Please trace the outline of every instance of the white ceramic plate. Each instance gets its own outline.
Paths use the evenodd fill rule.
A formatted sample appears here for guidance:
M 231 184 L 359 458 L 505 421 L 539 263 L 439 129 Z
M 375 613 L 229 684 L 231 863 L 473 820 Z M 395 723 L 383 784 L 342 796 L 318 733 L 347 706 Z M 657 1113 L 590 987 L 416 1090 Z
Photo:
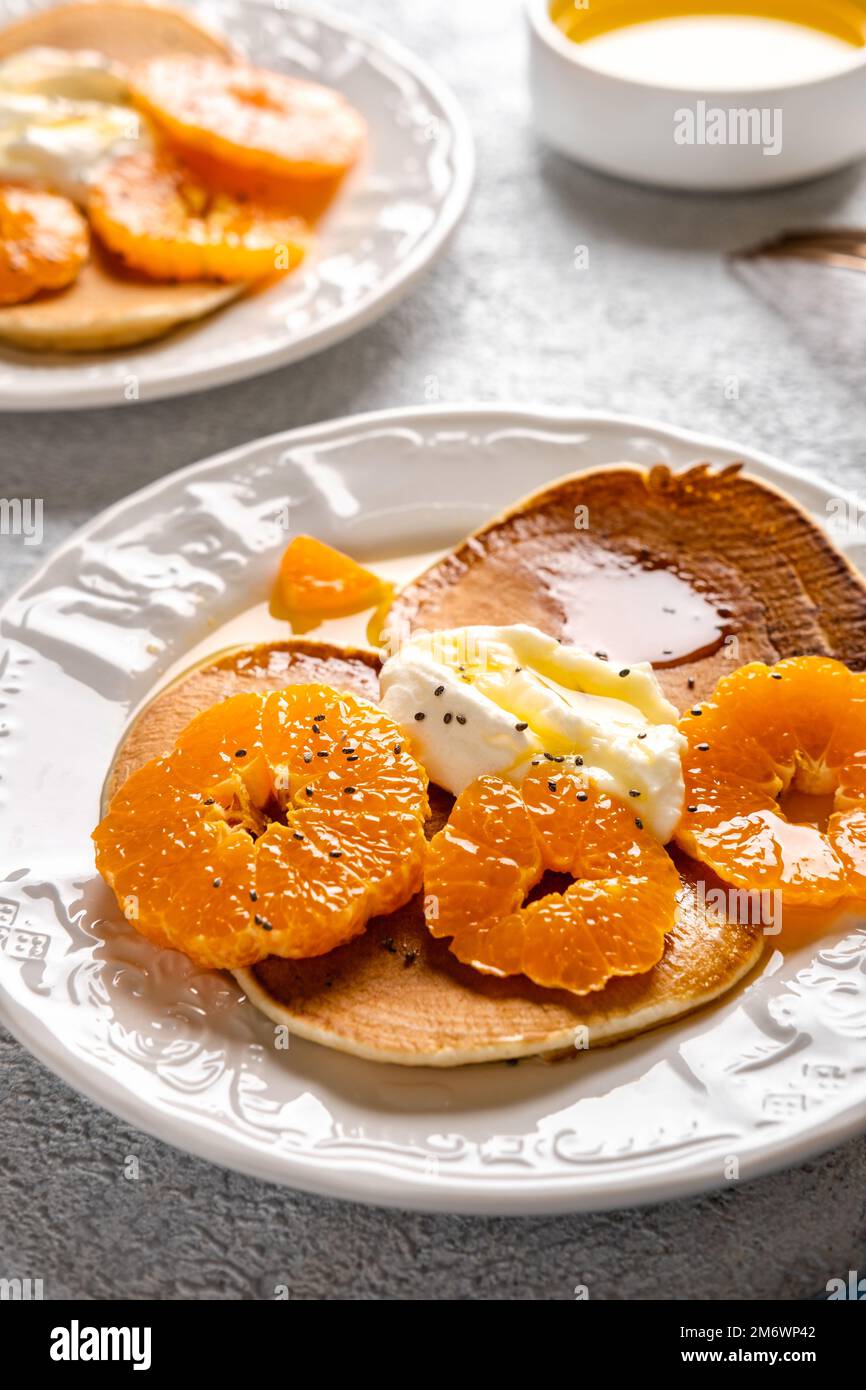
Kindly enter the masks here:
M 52 355 L 25 353 L 0 343 L 0 410 L 45 410 L 120 405 L 132 398 L 146 401 L 203 390 L 280 367 L 325 348 L 371 323 L 399 300 L 442 251 L 467 204 L 475 158 L 470 130 L 455 97 L 431 69 L 397 44 L 333 13 L 290 0 L 191 0 L 190 8 L 255 62 L 336 87 L 361 111 L 368 125 L 368 151 L 362 167 L 354 172 L 319 230 L 317 250 L 306 266 L 269 290 L 227 306 L 209 318 L 142 347 L 107 353 Z M 0 0 L 0 27 L 29 10 L 47 7 L 56 0 Z
M 419 1072 L 362 1062 L 295 1039 L 287 1053 L 274 1050 L 272 1026 L 248 1006 L 230 977 L 198 971 L 176 953 L 158 953 L 124 923 L 93 868 L 89 832 L 98 819 L 101 783 L 130 714 L 168 677 L 204 651 L 275 634 L 285 636 L 263 605 L 289 528 L 316 534 L 396 573 L 418 569 L 420 554 L 444 547 L 524 493 L 572 470 L 625 459 L 681 467 L 701 458 L 722 464 L 742 457 L 753 472 L 782 486 L 818 518 L 826 518 L 830 491 L 822 484 L 728 444 L 631 419 L 478 409 L 384 412 L 275 436 L 175 473 L 101 515 L 55 554 L 0 613 L 0 762 L 5 870 L 0 885 L 0 1017 L 28 1048 L 74 1086 L 145 1130 L 215 1161 L 304 1189 L 387 1204 L 478 1212 L 537 1212 L 643 1203 L 723 1184 L 733 1155 L 743 1178 L 804 1158 L 866 1126 L 866 931 L 853 920 L 825 924 L 821 941 L 771 949 L 758 974 L 719 1004 L 669 1028 L 550 1067 L 538 1062 Z

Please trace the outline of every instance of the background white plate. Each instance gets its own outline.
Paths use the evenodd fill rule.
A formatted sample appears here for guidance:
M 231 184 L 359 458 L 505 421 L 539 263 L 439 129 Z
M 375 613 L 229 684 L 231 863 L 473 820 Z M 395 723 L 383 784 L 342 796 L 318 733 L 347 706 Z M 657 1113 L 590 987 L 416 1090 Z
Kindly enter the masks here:
M 290 0 L 191 0 L 187 6 L 255 62 L 336 87 L 361 111 L 368 125 L 368 155 L 352 175 L 319 230 L 317 248 L 309 263 L 274 287 L 218 311 L 213 316 L 141 347 L 112 352 L 68 355 L 25 353 L 0 342 L 0 410 L 47 410 L 124 404 L 133 390 L 144 401 L 189 393 L 253 376 L 307 356 L 368 325 L 393 305 L 441 252 L 465 208 L 471 185 L 474 159 L 471 133 L 455 97 L 432 69 L 397 44 L 328 11 Z M 0 27 L 32 9 L 49 8 L 56 0 L 0 0 Z
M 751 471 L 784 487 L 820 520 L 827 516 L 828 488 L 771 460 L 710 439 L 629 419 L 480 409 L 385 412 L 275 436 L 175 473 L 104 513 L 59 550 L 0 613 L 0 779 L 5 864 L 0 885 L 0 1017 L 25 1045 L 70 1083 L 142 1128 L 205 1157 L 300 1188 L 388 1204 L 479 1212 L 533 1212 L 623 1205 L 688 1193 L 724 1183 L 733 1155 L 744 1178 L 805 1157 L 866 1125 L 866 932 L 860 922 L 826 923 L 822 941 L 797 947 L 777 937 L 760 973 L 718 1005 L 669 1028 L 562 1063 L 415 1071 L 361 1062 L 294 1039 L 288 1052 L 274 1051 L 272 1025 L 246 1005 L 231 978 L 197 971 L 178 954 L 157 952 L 123 923 L 93 868 L 89 832 L 97 820 L 102 780 L 129 716 L 166 676 L 201 651 L 264 635 L 263 608 L 289 523 L 375 561 L 444 547 L 524 493 L 568 471 L 625 459 L 643 463 L 745 460 Z

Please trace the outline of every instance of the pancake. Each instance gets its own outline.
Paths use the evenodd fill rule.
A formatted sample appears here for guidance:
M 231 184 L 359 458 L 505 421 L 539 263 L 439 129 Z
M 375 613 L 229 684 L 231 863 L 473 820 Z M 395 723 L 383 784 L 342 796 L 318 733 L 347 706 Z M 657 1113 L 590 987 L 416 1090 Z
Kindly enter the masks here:
M 725 993 L 752 968 L 762 953 L 763 937 L 749 927 L 732 923 L 721 929 L 707 921 L 695 890 L 697 875 L 710 887 L 713 877 L 681 855 L 675 857 L 684 884 L 677 925 L 668 938 L 661 962 L 645 975 L 612 981 L 600 992 L 583 998 L 538 987 L 523 977 L 492 978 L 461 965 L 425 928 L 421 894 L 396 913 L 374 920 L 362 936 L 323 957 L 293 961 L 270 959 L 235 974 L 251 1003 L 295 1034 L 360 1057 L 406 1065 L 450 1066 L 534 1055 L 574 1054 L 576 1038 L 581 1047 L 610 1043 L 681 1016 Z M 138 765 L 170 750 L 178 733 L 197 711 L 244 689 L 275 690 L 293 682 L 319 681 L 375 700 L 378 693 L 378 658 L 370 652 L 338 648 L 301 639 L 226 652 L 191 671 L 159 694 L 139 715 L 124 738 L 106 782 L 106 801 Z M 452 798 L 433 788 L 428 836 L 447 820 Z M 537 892 L 550 891 L 542 881 Z
M 160 692 L 133 721 L 116 754 L 103 789 L 103 815 L 109 800 L 137 767 L 171 750 L 178 734 L 199 711 L 245 690 L 271 691 L 296 683 L 321 683 L 377 701 L 379 658 L 369 651 L 297 639 L 282 642 L 228 649 L 195 667 Z
M 44 293 L 25 303 L 0 308 L 0 339 L 27 350 L 66 352 L 94 351 L 135 345 L 153 339 L 182 324 L 199 319 L 237 298 L 247 287 L 237 283 L 195 282 L 157 283 L 131 271 L 93 241 L 90 258 L 72 285 L 56 293 Z
M 719 678 L 751 660 L 772 663 L 791 654 L 832 655 L 856 671 L 866 668 L 866 585 L 822 532 L 793 501 L 769 485 L 742 474 L 739 463 L 718 471 L 703 463 L 678 474 L 662 464 L 648 470 L 624 463 L 572 475 L 526 498 L 481 529 L 405 587 L 396 598 L 386 622 L 392 648 L 404 631 L 525 622 L 571 643 L 631 660 L 651 659 L 666 694 L 681 710 L 710 693 Z
M 168 6 L 147 3 L 143 0 L 80 0 L 80 3 L 64 4 L 24 16 L 0 30 L 0 58 L 29 47 L 52 47 L 69 50 L 94 50 L 102 52 L 115 61 L 130 65 L 168 52 L 205 56 L 232 57 L 232 48 L 223 37 L 209 30 L 190 15 Z
M 58 292 L 42 294 L 32 300 L 0 309 L 0 339 L 26 350 L 68 352 L 94 351 L 129 346 L 153 340 L 179 325 L 200 319 L 238 297 L 248 286 L 205 281 L 164 284 L 127 271 L 117 259 L 102 250 L 93 237 L 91 260 L 71 286 Z M 29 15 L 0 31 L 0 58 L 32 46 L 98 50 L 113 60 L 131 64 L 165 52 L 232 57 L 232 50 L 225 40 L 210 32 L 187 14 L 134 0 L 95 0 L 54 8 Z
M 667 937 L 661 962 L 643 975 L 611 980 L 602 991 L 582 997 L 537 986 L 521 975 L 497 979 L 460 964 L 450 952 L 446 941 L 433 939 L 425 925 L 421 895 L 394 914 L 372 921 L 363 935 L 326 956 L 300 961 L 271 958 L 234 974 L 252 1004 L 299 1036 L 366 1059 L 399 1064 L 447 1067 L 532 1056 L 556 1057 L 619 1041 L 685 1015 L 729 991 L 755 964 L 764 950 L 760 932 L 734 922 L 719 927 L 708 922 L 695 888 L 698 876 L 710 887 L 719 882 L 702 867 L 675 853 L 683 884 L 676 927 Z M 427 834 L 441 827 L 450 811 L 450 797 L 431 797 L 434 808 Z

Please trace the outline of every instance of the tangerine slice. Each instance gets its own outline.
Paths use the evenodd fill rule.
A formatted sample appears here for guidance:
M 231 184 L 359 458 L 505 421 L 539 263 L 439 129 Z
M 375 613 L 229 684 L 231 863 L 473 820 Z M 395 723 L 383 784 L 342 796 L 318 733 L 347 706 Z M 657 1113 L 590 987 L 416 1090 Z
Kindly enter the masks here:
M 58 290 L 73 282 L 87 259 L 89 252 L 89 233 L 86 221 L 68 199 L 54 194 L 13 186 L 0 186 L 0 306 L 25 302 L 43 290 Z
M 305 255 L 309 234 L 306 222 L 276 205 L 262 200 L 240 198 L 212 189 L 166 150 L 142 151 L 116 158 L 98 173 L 90 190 L 88 210 L 92 226 L 104 243 L 130 266 L 158 280 L 219 279 L 229 281 L 253 280 L 293 269 Z
M 311 536 L 301 535 L 292 540 L 282 556 L 279 579 L 281 596 L 290 613 L 326 616 L 366 608 L 377 602 L 383 591 L 382 580 L 346 555 Z
M 234 196 L 242 201 L 251 199 L 277 205 L 305 220 L 312 229 L 330 206 L 339 191 L 344 176 L 342 172 L 315 179 L 295 177 L 280 177 L 236 164 L 185 144 L 181 146 L 166 137 L 168 147 L 180 155 L 191 174 L 204 185 Z
M 235 969 L 274 955 L 297 958 L 323 954 L 362 932 L 369 918 L 401 907 L 420 887 L 425 843 L 423 823 L 428 813 L 426 774 L 407 749 L 396 725 L 370 702 L 316 684 L 296 685 L 267 695 L 250 692 L 236 695 L 199 714 L 180 734 L 172 753 L 141 766 L 118 791 L 94 834 L 97 868 L 114 891 L 125 916 L 152 942 L 184 951 L 197 965 Z
M 686 790 L 685 809 L 675 838 L 682 847 L 736 887 L 755 891 L 779 891 L 785 904 L 826 905 L 866 890 L 866 676 L 853 674 L 842 663 L 820 656 L 788 658 L 771 667 L 758 662 L 745 666 L 719 682 L 711 699 L 693 708 L 679 723 L 688 745 L 683 761 Z M 790 821 L 778 804 L 778 795 L 790 789 L 816 796 L 833 795 L 833 810 L 825 830 Z
M 452 937 L 450 948 L 460 961 L 488 974 L 524 974 L 540 985 L 586 994 L 600 989 L 613 977 L 647 972 L 662 957 L 665 933 L 673 927 L 681 879 L 667 853 L 622 803 L 598 790 L 580 770 L 547 764 L 529 771 L 520 789 L 498 777 L 486 776 L 475 781 L 458 797 L 446 826 L 430 841 L 425 878 L 425 912 L 428 928 L 435 937 Z M 552 893 L 524 906 L 526 895 L 541 879 L 545 869 L 567 874 L 575 881 L 561 893 Z
M 182 149 L 186 146 L 240 167 L 277 178 L 315 179 L 344 173 L 358 158 L 366 129 L 362 118 L 338 92 L 319 84 L 243 64 L 177 54 L 155 58 L 132 73 L 133 98 Z

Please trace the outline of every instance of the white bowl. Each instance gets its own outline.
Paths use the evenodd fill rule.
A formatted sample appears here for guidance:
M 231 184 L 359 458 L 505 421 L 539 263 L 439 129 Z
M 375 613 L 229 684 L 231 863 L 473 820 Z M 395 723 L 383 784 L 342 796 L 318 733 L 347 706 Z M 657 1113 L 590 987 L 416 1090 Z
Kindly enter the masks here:
M 530 37 L 530 81 L 535 123 L 542 138 L 562 153 L 596 169 L 633 180 L 677 189 L 734 190 L 780 185 L 822 174 L 860 159 L 866 152 L 866 54 L 835 74 L 812 81 L 754 89 L 713 90 L 657 85 L 608 74 L 587 63 L 579 44 L 568 38 L 550 17 L 549 0 L 526 0 Z M 688 133 L 692 118 L 698 131 L 718 122 L 721 111 L 728 134 L 740 135 L 738 111 L 764 112 L 764 143 L 678 143 L 674 133 Z M 757 121 L 750 117 L 749 128 L 758 131 Z M 779 144 L 775 154 L 764 151 Z

